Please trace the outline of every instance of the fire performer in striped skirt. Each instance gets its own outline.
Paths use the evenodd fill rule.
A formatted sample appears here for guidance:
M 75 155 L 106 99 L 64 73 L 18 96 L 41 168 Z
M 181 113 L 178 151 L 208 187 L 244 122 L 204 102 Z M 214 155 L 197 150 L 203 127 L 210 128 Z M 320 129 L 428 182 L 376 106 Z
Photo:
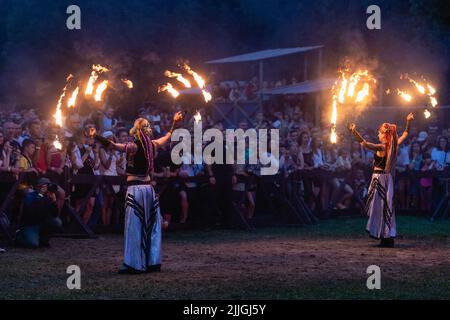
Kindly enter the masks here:
M 404 142 L 408 135 L 410 129 L 411 121 L 415 118 L 411 112 L 407 117 L 407 122 L 405 130 L 399 138 L 397 132 L 397 128 L 396 124 L 384 123 L 379 127 L 378 136 L 380 143 L 376 144 L 365 141 L 358 132 L 355 124 L 349 124 L 348 129 L 352 132 L 356 139 L 362 146 L 375 152 L 373 173 L 370 185 L 365 211 L 369 217 L 366 230 L 372 238 L 381 239 L 379 247 L 394 247 L 394 239 L 397 235 L 396 228 L 396 224 L 393 200 L 396 162 L 398 146 Z
M 160 271 L 161 267 L 161 218 L 159 203 L 152 185 L 150 175 L 153 169 L 153 161 L 156 154 L 156 150 L 170 141 L 171 134 L 177 125 L 183 118 L 183 114 L 179 112 L 174 115 L 172 128 L 166 135 L 156 140 L 151 140 L 152 131 L 148 119 L 140 118 L 136 120 L 133 127 L 130 131 L 130 135 L 134 138 L 133 142 L 125 144 L 115 143 L 102 137 L 96 133 L 95 129 L 91 129 L 90 135 L 94 137 L 107 148 L 111 148 L 127 154 L 127 165 L 126 169 L 128 186 L 126 195 L 125 216 L 125 229 L 124 262 L 119 271 L 120 274 L 136 274 L 148 272 Z

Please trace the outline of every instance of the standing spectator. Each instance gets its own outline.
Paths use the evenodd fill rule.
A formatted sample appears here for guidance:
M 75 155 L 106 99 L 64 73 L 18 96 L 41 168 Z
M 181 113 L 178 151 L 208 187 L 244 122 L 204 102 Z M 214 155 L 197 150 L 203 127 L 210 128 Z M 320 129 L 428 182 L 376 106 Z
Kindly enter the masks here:
M 435 162 L 435 166 L 437 170 L 445 170 L 450 164 L 450 154 L 449 147 L 448 138 L 442 136 L 438 139 L 438 143 L 437 146 L 432 149 L 431 155 L 431 159 Z
M 110 149 L 106 149 L 102 146 L 99 151 L 100 163 L 100 174 L 108 176 L 118 176 L 117 167 L 119 160 L 119 155 L 117 151 Z M 104 225 L 109 225 L 111 221 L 112 210 L 114 203 L 114 194 L 117 194 L 120 190 L 120 185 L 103 185 L 104 204 L 102 207 L 102 221 Z M 102 134 L 104 138 L 109 140 L 116 143 L 114 135 L 111 131 L 107 131 Z
M 433 178 L 429 177 L 423 177 L 420 179 L 421 191 L 421 199 L 422 209 L 429 211 L 431 210 L 432 194 L 433 182 Z M 423 157 L 423 164 L 421 169 L 423 173 L 424 172 L 431 171 L 435 169 L 435 162 L 431 159 L 431 155 L 429 153 L 425 153 Z
M 240 85 L 238 81 L 236 81 L 234 85 L 229 94 L 229 100 L 232 102 L 237 102 L 241 100 L 242 100 L 242 94 L 240 89 Z
M 113 130 L 117 123 L 117 119 L 114 118 L 114 113 L 115 111 L 113 107 L 107 107 L 105 111 L 101 117 L 100 116 L 100 121 L 99 125 L 100 129 L 101 132 Z
M 419 142 L 416 141 L 411 144 L 410 148 L 409 157 L 409 162 L 408 169 L 413 172 L 411 175 L 410 173 L 408 183 L 409 181 L 408 196 L 408 204 L 415 208 L 418 208 L 418 206 L 420 195 L 420 184 L 419 179 L 415 177 L 414 172 L 420 171 L 422 167 L 421 167 L 423 159 L 423 155 L 421 151 L 421 146 Z

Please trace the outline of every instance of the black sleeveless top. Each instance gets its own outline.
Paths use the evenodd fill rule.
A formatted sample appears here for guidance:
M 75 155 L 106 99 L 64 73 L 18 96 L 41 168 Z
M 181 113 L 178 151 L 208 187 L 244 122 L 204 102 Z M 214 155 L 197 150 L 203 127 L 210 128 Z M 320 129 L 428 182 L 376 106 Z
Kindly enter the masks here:
M 144 148 L 139 140 L 135 138 L 134 142 L 137 146 L 137 152 L 134 154 L 127 154 L 127 158 L 126 173 L 129 175 L 135 175 L 144 176 L 149 174 L 153 169 L 153 164 L 155 151 L 153 142 L 151 143 L 151 147 L 150 154 L 151 156 L 149 160 L 146 159 L 145 152 Z
M 374 158 L 374 167 L 379 167 L 377 168 L 385 169 L 387 157 L 386 155 L 382 157 L 378 156 L 376 152 L 375 151 Z

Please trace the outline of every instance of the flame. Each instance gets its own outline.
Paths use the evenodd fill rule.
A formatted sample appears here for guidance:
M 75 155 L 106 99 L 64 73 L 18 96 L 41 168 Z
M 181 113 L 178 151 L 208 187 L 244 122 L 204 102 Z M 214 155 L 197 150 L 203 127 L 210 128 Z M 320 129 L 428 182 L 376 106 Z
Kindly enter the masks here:
M 92 71 L 86 87 L 85 94 L 86 95 L 92 95 L 94 88 L 94 84 L 98 78 L 98 76 L 96 72 L 94 71 Z
M 88 81 L 85 92 L 85 95 L 93 95 L 94 85 L 98 78 L 100 72 L 101 73 L 107 72 L 110 70 L 100 65 L 93 65 L 91 75 Z
M 414 84 L 414 85 L 420 94 L 424 95 L 426 94 L 429 98 L 430 103 L 432 107 L 436 107 L 438 103 L 436 98 L 435 97 L 436 89 L 432 86 L 429 84 L 422 77 L 422 82 L 426 84 L 424 85 L 423 85 L 414 80 L 415 79 L 410 78 L 408 74 L 407 74 L 399 76 L 402 79 L 407 79 L 410 83 Z
M 337 142 L 336 126 L 337 120 L 337 105 L 336 96 L 333 96 L 332 111 L 331 122 L 332 126 L 331 129 L 330 142 L 334 144 L 335 143 Z
M 55 123 L 60 127 L 64 126 L 63 125 L 63 121 L 62 112 L 61 108 L 63 99 L 64 98 L 66 94 L 67 86 L 69 82 L 73 77 L 72 73 L 71 75 L 70 73 L 69 75 L 66 79 L 66 84 L 64 88 L 63 87 L 63 91 L 58 100 L 55 113 L 53 116 L 55 119 Z
M 166 85 L 161 86 L 158 90 L 158 92 L 168 91 L 174 98 L 176 98 L 178 97 L 180 93 L 173 87 L 171 83 L 167 83 Z
M 426 108 L 424 111 L 424 115 L 427 120 L 431 115 L 431 114 Z
M 92 68 L 95 71 L 100 73 L 104 73 L 109 71 L 109 69 L 98 64 L 97 65 L 93 65 Z
M 202 122 L 202 117 L 199 111 L 197 111 L 197 112 L 194 116 L 194 120 L 197 125 L 201 120 Z
M 340 70 L 338 79 L 335 83 L 332 89 L 333 95 L 332 104 L 331 127 L 330 143 L 337 143 L 337 133 L 336 129 L 338 109 L 338 103 L 342 104 L 346 103 L 351 104 L 360 104 L 368 101 L 370 89 L 370 83 L 376 83 L 376 78 L 375 80 L 368 70 L 359 69 L 355 72 L 351 72 L 348 67 L 344 70 Z
M 334 128 L 331 129 L 330 141 L 331 143 L 336 144 L 337 142 L 337 136 L 336 129 Z
M 62 145 L 59 140 L 57 135 L 56 138 L 54 142 L 53 141 L 53 145 L 57 150 L 61 150 L 62 149 Z
M 102 96 L 103 92 L 107 89 L 108 85 L 108 80 L 104 80 L 97 88 L 95 94 L 95 101 L 102 101 Z
M 182 74 L 177 73 L 166 70 L 164 74 L 167 77 L 172 78 L 176 78 L 179 82 L 183 83 L 183 85 L 187 88 L 191 88 L 191 82 L 190 84 L 189 80 L 185 79 Z
M 345 79 L 345 75 L 343 75 L 344 78 L 342 80 L 341 89 L 340 87 L 339 95 L 338 99 L 339 103 L 344 103 L 346 88 L 347 90 L 347 79 Z
M 79 89 L 79 87 L 77 87 L 73 92 L 71 96 L 68 101 L 68 106 L 69 108 L 74 107 L 75 107 L 76 101 L 78 95 Z
M 430 95 L 434 95 L 436 92 L 435 88 L 428 84 L 427 83 L 428 93 Z
M 432 106 L 432 107 L 436 107 L 436 106 L 438 103 L 435 97 L 430 97 L 430 102 Z
M 411 102 L 412 100 L 412 96 L 408 93 L 402 91 L 398 89 L 397 90 L 397 94 L 404 100 L 408 102 Z
M 207 92 L 209 91 L 203 90 L 202 89 L 202 93 L 204 97 L 206 103 L 207 102 L 208 102 L 212 100 L 212 96 L 211 93 Z
M 131 80 L 125 79 L 121 79 L 122 82 L 130 89 L 134 88 L 133 87 L 133 82 Z
M 197 84 L 200 89 L 202 89 L 202 93 L 204 97 L 205 101 L 205 102 L 209 102 L 212 98 L 212 97 L 211 93 L 206 90 L 205 87 L 206 84 L 204 79 L 197 73 L 190 68 L 187 64 L 184 64 L 184 69 L 193 77 Z
M 363 87 L 358 93 L 356 97 L 355 102 L 357 102 L 358 103 L 363 101 L 365 97 L 367 97 L 369 94 L 369 85 L 368 83 L 364 83 Z
M 387 96 L 388 95 L 391 93 L 390 89 L 387 89 L 386 92 Z

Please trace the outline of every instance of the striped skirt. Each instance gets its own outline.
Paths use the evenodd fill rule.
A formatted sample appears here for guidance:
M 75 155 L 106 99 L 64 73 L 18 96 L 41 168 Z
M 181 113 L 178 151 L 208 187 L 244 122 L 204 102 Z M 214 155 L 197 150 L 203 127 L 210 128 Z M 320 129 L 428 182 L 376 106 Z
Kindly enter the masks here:
M 161 265 L 161 219 L 159 203 L 152 185 L 134 185 L 128 187 L 126 196 L 125 215 L 125 237 L 124 260 L 125 265 L 134 269 L 142 271 L 146 271 L 151 267 L 156 267 Z
M 396 237 L 396 225 L 394 207 L 393 201 L 394 189 L 393 177 L 389 174 L 381 173 L 374 173 L 369 187 L 367 203 L 366 202 L 365 211 L 369 218 L 366 229 L 370 236 L 375 239 Z

